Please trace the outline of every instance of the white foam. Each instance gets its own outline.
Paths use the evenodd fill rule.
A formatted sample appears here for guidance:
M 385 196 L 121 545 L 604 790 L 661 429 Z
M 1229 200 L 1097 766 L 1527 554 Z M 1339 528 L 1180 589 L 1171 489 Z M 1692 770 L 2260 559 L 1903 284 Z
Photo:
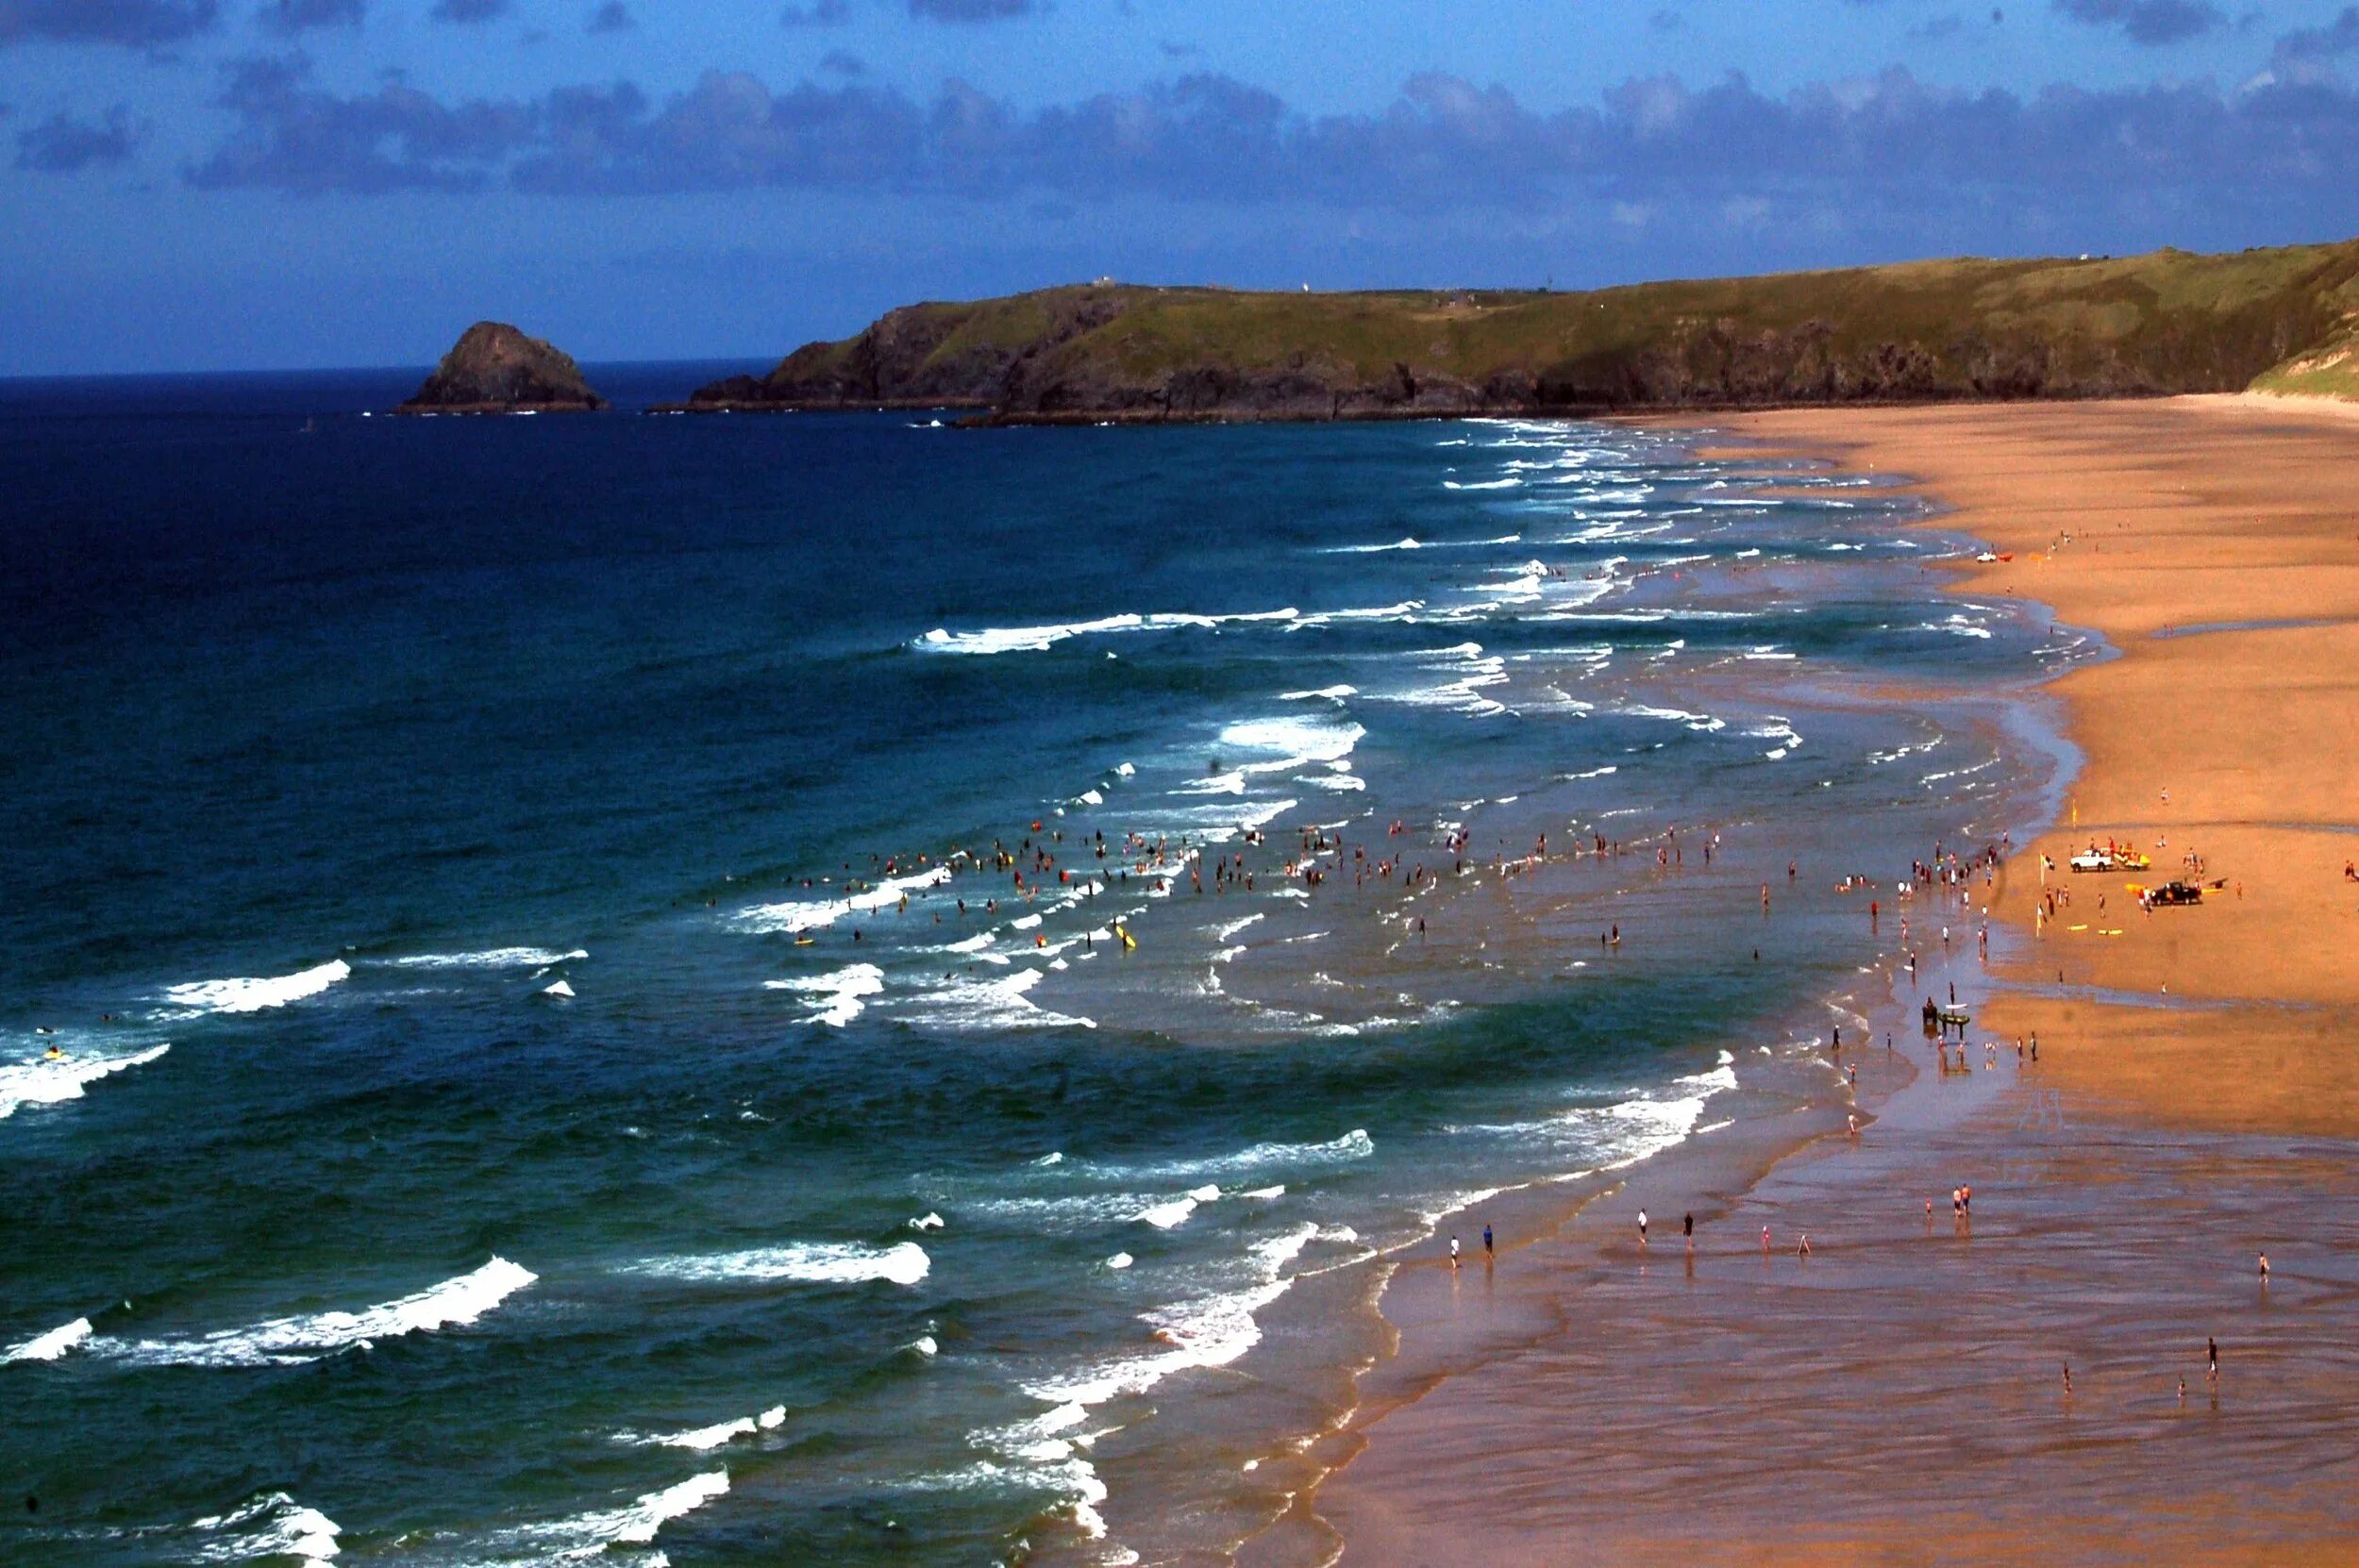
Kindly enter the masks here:
M 274 977 L 235 978 L 182 984 L 167 988 L 165 995 L 173 1003 L 195 1012 L 245 1013 L 281 1007 L 324 992 L 351 976 L 350 965 L 340 959 L 292 975 Z
M 991 980 L 958 979 L 921 992 L 901 1007 L 897 1015 L 912 1023 L 951 1029 L 1066 1026 L 1096 1027 L 1094 1020 L 1044 1009 L 1025 995 L 1044 977 L 1045 970 L 1024 967 Z
M 1418 660 L 1419 671 L 1454 677 L 1433 685 L 1376 693 L 1381 700 L 1414 706 L 1447 708 L 1478 714 L 1504 713 L 1504 705 L 1480 694 L 1483 689 L 1508 682 L 1504 659 L 1485 654 L 1480 643 L 1468 642 L 1450 647 L 1400 656 Z
M 1414 618 L 1425 607 L 1422 600 L 1407 600 L 1387 606 L 1348 608 L 1297 616 L 1289 630 L 1325 626 L 1335 623 L 1367 621 L 1380 622 L 1407 621 Z
M 1126 1251 L 1120 1251 L 1109 1257 L 1104 1263 L 1109 1270 L 1119 1270 L 1130 1268 L 1134 1261 L 1133 1256 Z
M 1298 715 L 1232 724 L 1222 728 L 1219 738 L 1222 746 L 1279 754 L 1279 759 L 1248 762 L 1240 770 L 1248 774 L 1287 771 L 1313 762 L 1333 762 L 1348 757 L 1366 733 L 1362 726 L 1347 722 L 1340 724 Z
M 868 890 L 839 898 L 780 901 L 738 911 L 732 922 L 742 929 L 763 933 L 796 933 L 827 927 L 849 914 L 869 912 L 897 906 L 902 897 L 948 883 L 953 876 L 948 865 L 937 865 L 924 871 L 883 880 Z
M 1153 1194 L 1118 1191 L 1055 1195 L 1012 1196 L 973 1199 L 960 1204 L 962 1212 L 982 1219 L 1009 1222 L 1033 1233 L 1091 1233 L 1136 1220 L 1144 1208 L 1157 1201 Z
M 795 992 L 814 997 L 812 1021 L 839 1028 L 847 1025 L 863 1010 L 862 998 L 884 991 L 883 972 L 875 964 L 858 963 L 824 976 L 766 981 L 765 989 Z
M 89 1353 L 147 1365 L 252 1366 L 306 1362 L 336 1351 L 416 1333 L 472 1324 L 538 1278 L 533 1273 L 496 1255 L 481 1267 L 416 1293 L 358 1311 L 330 1311 L 271 1320 L 244 1328 L 217 1331 L 195 1340 L 125 1340 L 93 1336 L 83 1343 Z
M 1180 1196 L 1151 1205 L 1134 1214 L 1133 1219 L 1160 1229 L 1175 1228 L 1185 1222 L 1202 1203 L 1215 1201 L 1220 1197 L 1220 1191 L 1216 1185 L 1207 1185 L 1194 1190 Z
M 1681 709 L 1634 704 L 1616 711 L 1628 716 L 1660 719 L 1681 723 L 1690 729 L 1701 732 L 1716 731 L 1726 727 L 1726 721 L 1712 716 Z
M 422 954 L 383 960 L 392 967 L 429 970 L 465 970 L 545 967 L 564 962 L 583 960 L 590 957 L 585 950 L 558 951 L 551 949 L 519 946 L 447 954 Z
M 563 979 L 560 979 L 542 989 L 544 994 L 562 998 L 573 998 L 576 993 L 569 982 Z
M 1230 625 L 1297 621 L 1299 612 L 1290 607 L 1275 610 L 1216 614 L 1172 612 L 1146 614 L 1131 612 L 1080 622 L 954 633 L 938 627 L 920 638 L 915 645 L 928 652 L 966 655 L 988 655 L 1011 652 L 1044 651 L 1063 641 L 1079 636 L 1192 628 L 1212 629 Z
M 1051 1405 L 1095 1406 L 1119 1394 L 1142 1393 L 1175 1372 L 1231 1363 L 1259 1343 L 1262 1334 L 1254 1314 L 1284 1293 L 1293 1281 L 1282 1270 L 1320 1230 L 1307 1222 L 1280 1235 L 1256 1243 L 1248 1249 L 1247 1261 L 1258 1280 L 1242 1290 L 1174 1304 L 1140 1315 L 1158 1340 L 1171 1347 L 1165 1351 L 1114 1360 L 1065 1376 L 1026 1385 L 1025 1392 Z
M 82 1097 L 88 1084 L 117 1073 L 153 1061 L 168 1052 L 169 1044 L 159 1044 L 142 1051 L 119 1057 L 67 1057 L 57 1061 L 37 1060 L 0 1066 L 0 1121 L 9 1117 L 22 1105 L 56 1104 Z
M 1346 554 L 1366 554 L 1439 549 L 1466 549 L 1504 545 L 1521 542 L 1521 534 L 1511 534 L 1506 536 L 1479 540 L 1427 542 L 1407 535 L 1395 542 L 1328 547 L 1320 553 Z
M 652 1440 L 656 1444 L 699 1451 L 707 1451 L 724 1445 L 737 1437 L 753 1435 L 759 1429 L 753 1417 L 741 1417 L 704 1427 L 662 1436 Z
M 1690 1092 L 1661 1098 L 1639 1096 L 1602 1106 L 1577 1107 L 1536 1121 L 1495 1126 L 1450 1127 L 1445 1130 L 1505 1136 L 1521 1142 L 1563 1147 L 1593 1170 L 1618 1170 L 1645 1159 L 1685 1140 L 1695 1132 L 1711 1097 L 1737 1087 L 1732 1055 L 1723 1049 L 1714 1069 L 1674 1079 L 1671 1088 Z
M 653 1542 L 662 1526 L 729 1492 L 728 1475 L 724 1468 L 697 1475 L 661 1491 L 644 1493 L 624 1507 L 511 1528 L 494 1537 L 494 1547 L 530 1550 L 544 1562 L 563 1562 L 600 1559 L 611 1545 L 644 1545 Z M 645 1560 L 644 1568 L 653 1568 L 662 1559 L 660 1553 Z
M 319 1510 L 297 1504 L 292 1496 L 280 1491 L 257 1497 L 228 1514 L 199 1519 L 190 1528 L 207 1535 L 246 1531 L 237 1540 L 207 1543 L 197 1549 L 195 1562 L 226 1562 L 298 1558 L 307 1568 L 320 1568 L 340 1554 L 341 1526 Z
M 922 1335 L 906 1347 L 924 1357 L 932 1358 L 939 1354 L 939 1344 L 932 1335 Z
M 75 1347 L 92 1337 L 92 1326 L 86 1317 L 77 1319 L 16 1345 L 0 1354 L 0 1364 L 27 1361 L 46 1361 L 59 1359 Z
M 1260 1143 L 1230 1154 L 1132 1165 L 1100 1165 L 1086 1161 L 1084 1167 L 1093 1174 L 1119 1179 L 1154 1180 L 1235 1175 L 1265 1168 L 1293 1168 L 1347 1162 L 1370 1158 L 1374 1152 L 1373 1141 L 1365 1130 L 1355 1128 L 1333 1140 L 1310 1143 Z
M 945 1224 L 943 1217 L 937 1212 L 930 1211 L 920 1217 L 913 1218 L 907 1222 L 909 1228 L 920 1231 L 942 1228 Z
M 742 1415 L 732 1422 L 717 1422 L 711 1426 L 697 1426 L 692 1431 L 675 1431 L 651 1439 L 626 1439 L 660 1448 L 688 1448 L 698 1453 L 709 1453 L 734 1439 L 748 1439 L 756 1433 L 751 1415 Z
M 796 1243 L 722 1254 L 673 1256 L 644 1260 L 620 1269 L 624 1274 L 704 1284 L 791 1282 L 818 1283 L 856 1283 L 879 1280 L 911 1287 L 926 1278 L 931 1262 L 924 1248 L 910 1241 L 880 1247 L 859 1243 Z
M 1339 702 L 1355 694 L 1357 689 L 1349 685 L 1340 683 L 1318 689 L 1288 692 L 1280 693 L 1280 700 L 1296 701 L 1322 699 Z
M 1213 933 L 1215 941 L 1226 942 L 1255 924 L 1266 918 L 1266 913 L 1254 913 L 1216 927 Z

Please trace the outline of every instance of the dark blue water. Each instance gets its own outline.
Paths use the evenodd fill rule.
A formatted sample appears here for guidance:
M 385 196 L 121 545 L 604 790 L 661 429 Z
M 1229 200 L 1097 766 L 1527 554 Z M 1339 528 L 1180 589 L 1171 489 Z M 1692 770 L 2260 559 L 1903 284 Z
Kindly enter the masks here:
M 2032 777 L 1977 703 L 2067 656 L 2036 615 L 1943 599 L 1924 561 L 1949 548 L 1892 492 L 1797 470 L 1765 496 L 1659 433 L 1506 423 L 1311 428 L 956 431 L 906 416 L 385 420 L 413 375 L 7 385 L 0 399 L 0 1179 L 12 1193 L 0 1314 L 0 1472 L 30 1506 L 0 1526 L 0 1553 L 38 1562 L 335 1561 L 946 1562 L 1224 1549 L 1283 1504 L 1243 1462 L 1334 1416 L 1354 1322 L 1264 1343 L 1263 1315 L 1302 1279 L 1363 1305 L 1388 1259 L 1479 1214 L 1486 1193 L 1665 1150 L 1791 1085 L 1822 1006 L 1889 945 L 1833 880 L 1999 828 Z M 711 367 L 597 369 L 626 407 L 675 394 Z

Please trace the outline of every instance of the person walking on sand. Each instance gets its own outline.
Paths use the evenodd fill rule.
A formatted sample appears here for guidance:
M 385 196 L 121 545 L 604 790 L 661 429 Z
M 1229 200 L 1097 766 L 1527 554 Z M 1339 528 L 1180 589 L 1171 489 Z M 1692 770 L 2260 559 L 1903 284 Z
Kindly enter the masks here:
M 1692 1253 L 1693 1249 L 1694 1222 L 1692 1212 L 1686 1212 L 1683 1218 L 1683 1230 L 1687 1251 Z
M 1487 1258 L 1493 1255 L 1495 1250 L 1493 1230 L 1491 1226 L 1487 1223 L 1483 1226 L 1482 1242 Z
M 1765 1259 L 1770 1252 L 1771 1248 L 1771 1230 L 1769 1226 L 1765 1225 L 1761 1230 L 1762 1249 Z
M 2207 1380 L 2217 1383 L 2219 1375 L 2218 1353 L 2216 1338 L 2207 1336 Z
M 2063 1388 L 2065 1396 L 2068 1399 L 2072 1393 L 2072 1381 L 2068 1363 L 2065 1363 L 2063 1367 Z
M 1648 1243 L 1648 1216 L 1646 1211 L 1642 1207 L 1637 1215 L 1637 1225 L 1641 1245 L 1645 1247 Z
M 2266 1289 L 2270 1277 L 2270 1263 L 2265 1251 L 2259 1255 L 2258 1273 L 2261 1285 Z
M 1450 1265 L 1454 1272 L 1460 1267 L 1460 1241 L 1454 1234 L 1449 1240 L 1448 1253 Z
M 1806 1258 L 1811 1256 L 1812 1250 L 1807 1233 L 1802 1232 L 1798 1248 L 1798 1257 Z

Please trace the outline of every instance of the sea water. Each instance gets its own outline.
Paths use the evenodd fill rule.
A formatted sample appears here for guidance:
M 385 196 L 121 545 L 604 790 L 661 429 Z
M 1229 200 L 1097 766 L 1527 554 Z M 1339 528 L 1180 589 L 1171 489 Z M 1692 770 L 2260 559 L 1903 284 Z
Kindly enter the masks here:
M 1937 559 L 1967 550 L 1897 489 L 1799 465 L 1709 459 L 1680 434 L 1584 424 L 1481 421 L 1309 427 L 960 429 L 923 414 L 389 420 L 405 375 L 13 383 L 0 402 L 0 1469 L 10 1484 L 0 1552 L 41 1563 L 975 1562 L 1221 1553 L 1287 1504 L 1261 1463 L 1345 1414 L 1384 1269 L 1479 1226 L 1495 1193 L 1630 1164 L 1839 1081 L 1816 1063 L 1831 998 L 1893 952 L 1901 918 L 1967 942 L 1972 902 L 1902 898 L 1909 859 L 1995 837 L 2040 776 L 1993 700 L 2087 650 L 2028 607 L 1945 595 Z M 637 407 L 699 379 L 703 367 L 607 367 L 600 385 Z

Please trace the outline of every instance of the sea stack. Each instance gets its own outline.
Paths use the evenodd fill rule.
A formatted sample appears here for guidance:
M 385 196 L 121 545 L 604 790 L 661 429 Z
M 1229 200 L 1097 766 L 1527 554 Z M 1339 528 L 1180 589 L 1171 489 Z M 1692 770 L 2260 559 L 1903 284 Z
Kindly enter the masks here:
M 465 414 L 581 411 L 604 409 L 608 402 L 590 388 L 573 359 L 546 342 L 529 337 L 512 325 L 486 321 L 469 327 L 414 395 L 393 411 L 402 414 L 460 413 Z

